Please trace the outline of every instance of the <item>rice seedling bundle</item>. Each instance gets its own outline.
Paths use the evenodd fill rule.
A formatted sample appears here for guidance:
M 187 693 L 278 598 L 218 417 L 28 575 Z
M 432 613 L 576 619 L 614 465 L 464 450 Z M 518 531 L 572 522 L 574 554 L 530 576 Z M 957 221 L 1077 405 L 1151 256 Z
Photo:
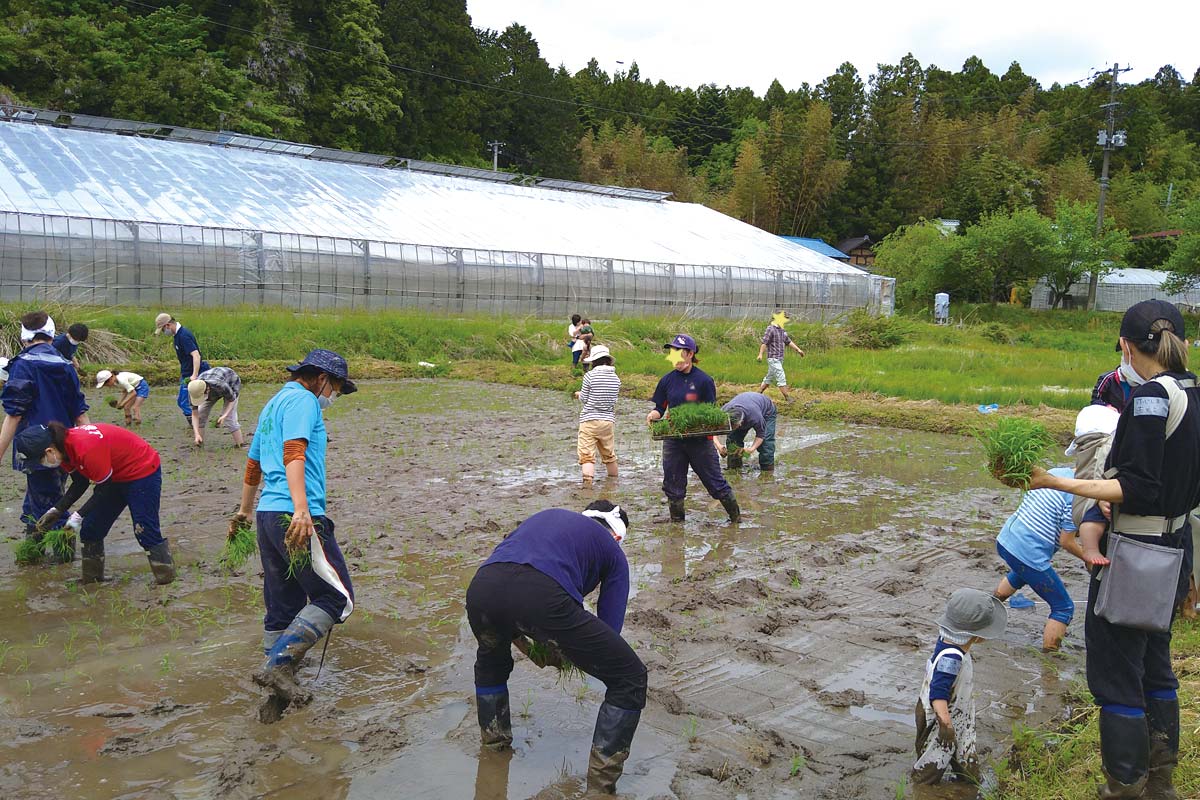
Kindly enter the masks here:
M 247 522 L 239 524 L 233 537 L 228 539 L 219 559 L 220 563 L 225 570 L 232 571 L 239 569 L 257 550 L 256 535 L 251 525 Z
M 16 563 L 22 565 L 29 565 L 41 562 L 44 556 L 43 542 L 40 540 L 29 538 L 24 538 L 14 544 L 14 553 Z
M 1028 489 L 1032 468 L 1042 464 L 1048 450 L 1055 442 L 1044 426 L 1031 420 L 1013 417 L 999 419 L 995 426 L 980 432 L 979 437 L 984 445 L 989 472 L 1002 483 L 1013 488 Z
M 45 532 L 42 541 L 58 559 L 65 562 L 73 559 L 76 547 L 76 532 L 69 528 L 61 528 Z
M 731 428 L 729 414 L 713 403 L 688 403 L 668 409 L 668 416 L 654 422 L 651 427 L 652 436 L 662 438 L 728 433 Z
M 581 670 L 562 654 L 557 647 L 524 637 L 519 637 L 525 641 L 519 648 L 540 668 L 547 666 L 554 666 L 559 672 L 559 681 L 583 680 L 584 674 Z

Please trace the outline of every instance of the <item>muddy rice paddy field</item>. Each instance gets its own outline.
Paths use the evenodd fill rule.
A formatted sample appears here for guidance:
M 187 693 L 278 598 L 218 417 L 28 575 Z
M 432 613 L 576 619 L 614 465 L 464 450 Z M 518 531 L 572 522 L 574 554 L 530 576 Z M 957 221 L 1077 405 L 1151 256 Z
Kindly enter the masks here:
M 74 582 L 79 565 L 17 568 L 7 545 L 0 557 L 0 789 L 4 797 L 171 798 L 563 798 L 580 796 L 601 684 L 565 681 L 519 657 L 511 685 L 515 742 L 512 754 L 480 753 L 472 699 L 473 645 L 462 607 L 465 585 L 493 546 L 525 516 L 547 507 L 579 508 L 607 496 L 627 508 L 632 524 L 626 546 L 633 586 L 625 634 L 649 667 L 650 699 L 619 789 L 630 798 L 891 798 L 904 795 L 914 733 L 912 712 L 943 600 L 961 584 L 991 590 L 1002 573 L 993 538 L 1019 497 L 984 474 L 979 447 L 967 438 L 780 420 L 778 468 L 762 475 L 753 464 L 732 478 L 745 520 L 733 526 L 693 477 L 685 525 L 653 525 L 650 518 L 664 512 L 659 450 L 645 432 L 643 403 L 623 399 L 617 428 L 622 476 L 582 491 L 573 454 L 577 405 L 567 394 L 459 381 L 369 383 L 329 411 L 329 507 L 356 584 L 356 612 L 335 630 L 320 677 L 316 647 L 300 675 L 318 694 L 314 703 L 267 727 L 255 721 L 260 691 L 248 677 L 260 663 L 261 607 L 257 559 L 232 576 L 217 566 L 228 516 L 236 506 L 244 458 L 223 431 L 210 431 L 205 449 L 194 450 L 169 390 L 154 390 L 141 432 L 164 456 L 163 524 L 180 568 L 179 582 L 155 589 L 126 514 L 107 539 L 109 584 L 85 590 Z M 1012 612 L 1006 635 L 975 650 L 980 734 L 985 760 L 1003 757 L 1013 722 L 1042 723 L 1059 710 L 1060 691 L 1081 671 L 1082 625 L 1071 628 L 1062 656 L 1045 657 L 1037 650 L 1046 608 Z M 0 478 L 0 529 L 15 540 L 23 481 L 6 468 Z M 240 403 L 247 433 L 274 386 L 248 386 Z M 1059 562 L 1074 598 L 1084 593 L 1082 568 Z M 95 394 L 93 420 L 119 422 Z

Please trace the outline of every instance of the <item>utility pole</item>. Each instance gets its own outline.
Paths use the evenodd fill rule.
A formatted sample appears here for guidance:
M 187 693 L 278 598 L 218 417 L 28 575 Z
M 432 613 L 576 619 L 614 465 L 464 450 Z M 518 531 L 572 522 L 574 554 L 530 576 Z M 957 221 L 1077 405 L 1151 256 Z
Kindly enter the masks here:
M 491 141 L 487 145 L 492 148 L 493 154 L 493 171 L 498 172 L 498 158 L 501 147 L 505 145 L 505 142 L 495 141 Z
M 1109 184 L 1109 175 L 1110 157 L 1113 150 L 1126 145 L 1126 131 L 1115 131 L 1117 102 L 1116 95 L 1119 73 L 1130 69 L 1121 70 L 1115 61 L 1111 70 L 1109 102 L 1102 107 L 1106 110 L 1106 129 L 1099 132 L 1097 141 L 1103 148 L 1103 157 L 1096 229 L 1096 238 L 1102 236 L 1106 200 Z M 1100 269 L 1093 268 L 1089 283 L 1087 309 L 1095 310 Z

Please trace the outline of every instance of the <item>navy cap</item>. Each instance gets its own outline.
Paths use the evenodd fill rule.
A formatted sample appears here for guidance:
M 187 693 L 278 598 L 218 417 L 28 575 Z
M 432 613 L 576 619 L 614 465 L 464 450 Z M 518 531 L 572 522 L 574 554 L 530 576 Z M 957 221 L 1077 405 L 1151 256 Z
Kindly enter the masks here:
M 1133 343 L 1152 341 L 1160 337 L 1160 333 L 1152 332 L 1152 326 L 1159 320 L 1164 320 L 1170 323 L 1170 330 L 1181 339 L 1186 339 L 1185 323 L 1181 313 L 1172 303 L 1157 299 L 1153 299 L 1136 303 L 1128 308 L 1122 320 L 1119 336 Z
M 663 345 L 663 348 L 673 348 L 690 351 L 694 353 L 698 353 L 699 348 L 694 338 L 686 334 L 677 334 L 671 341 Z
M 36 470 L 41 468 L 41 460 L 46 449 L 50 447 L 53 441 L 50 430 L 44 425 L 31 425 L 17 435 L 13 441 L 13 445 L 19 469 L 26 474 L 31 474 Z
M 342 356 L 333 351 L 325 349 L 314 349 L 308 353 L 300 363 L 286 367 L 289 372 L 296 372 L 305 367 L 313 367 L 343 382 L 342 394 L 351 394 L 357 391 L 357 387 L 354 382 L 349 379 L 347 362 Z

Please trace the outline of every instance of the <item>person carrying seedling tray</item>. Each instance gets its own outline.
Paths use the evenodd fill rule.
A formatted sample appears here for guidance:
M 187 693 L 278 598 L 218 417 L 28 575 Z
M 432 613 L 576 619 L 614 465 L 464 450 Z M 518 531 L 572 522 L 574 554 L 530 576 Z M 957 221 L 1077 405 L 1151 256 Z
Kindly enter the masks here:
M 123 392 L 112 407 L 124 411 L 125 423 L 128 427 L 133 424 L 140 425 L 142 421 L 141 414 L 141 407 L 150 393 L 149 383 L 141 376 L 133 372 L 125 371 L 114 373 L 108 369 L 98 371 L 96 377 L 97 381 L 96 388 L 117 387 Z
M 590 790 L 612 794 L 623 770 L 647 697 L 647 668 L 621 635 L 629 592 L 629 566 L 620 545 L 628 529 L 628 514 L 607 500 L 590 503 L 582 513 L 561 509 L 543 510 L 525 520 L 497 546 L 472 579 L 466 593 L 467 617 L 478 646 L 473 673 L 482 746 L 497 750 L 510 747 L 513 739 L 507 682 L 514 668 L 511 645 L 516 644 L 539 665 L 568 663 L 606 684 L 606 694 L 597 716 L 586 779 Z M 583 608 L 583 598 L 599 587 L 595 616 Z M 530 640 L 547 653 L 536 657 Z
M 88 424 L 88 407 L 74 367 L 55 350 L 51 344 L 55 333 L 54 321 L 45 312 L 33 311 L 21 317 L 20 340 L 24 349 L 10 360 L 7 368 L 8 378 L 0 395 L 5 417 L 0 430 L 0 459 L 4 455 L 16 435 L 30 427 L 56 421 L 68 426 Z M 23 502 L 21 518 L 25 525 L 25 538 L 37 549 L 42 537 L 35 529 L 36 524 L 63 494 L 65 480 L 61 471 L 33 465 L 29 471 L 23 469 L 14 450 L 13 468 L 26 473 L 26 491 Z M 49 530 L 62 526 L 57 523 L 45 529 Z
M 1111 504 L 1111 522 L 1107 522 L 1100 506 L 1084 512 L 1084 523 L 1099 522 L 1107 526 L 1095 554 L 1084 536 L 1084 555 L 1094 566 L 1089 588 L 1085 629 L 1088 686 L 1099 708 L 1100 749 L 1105 781 L 1101 798 L 1176 797 L 1172 775 L 1178 760 L 1180 726 L 1178 688 L 1170 651 L 1173 610 L 1186 593 L 1192 558 L 1189 513 L 1200 504 L 1200 390 L 1189 368 L 1184 320 L 1176 306 L 1162 300 L 1148 300 L 1129 307 L 1121 321 L 1119 347 L 1143 383 L 1135 387 L 1117 423 L 1103 478 L 1086 480 L 1058 477 L 1036 467 L 1032 472 L 1031 489 L 1051 488 Z
M 160 455 L 142 438 L 120 426 L 105 424 L 89 424 L 69 429 L 56 421 L 46 425 L 30 426 L 17 437 L 14 447 L 27 469 L 56 469 L 73 476 L 71 486 L 37 522 L 38 529 L 46 530 L 59 522 L 92 483 L 96 484 L 93 496 L 85 506 L 79 530 L 81 545 L 81 583 L 94 583 L 104 581 L 104 540 L 122 511 L 128 507 L 137 541 L 146 551 L 155 582 L 161 586 L 173 582 L 176 576 L 169 544 L 162 536 L 159 519 L 162 476 Z
M 722 474 L 717 447 L 712 437 L 668 438 L 663 440 L 663 490 L 668 500 L 670 522 L 682 522 L 685 518 L 685 503 L 689 467 L 693 469 L 710 495 L 721 502 L 733 523 L 740 520 L 740 510 L 732 488 Z M 670 414 L 670 409 L 693 403 L 716 403 L 716 392 L 714 380 L 697 366 L 698 345 L 691 335 L 679 334 L 663 346 L 674 368 L 661 378 L 652 397 L 655 407 L 646 417 L 648 427 Z
M 241 387 L 240 377 L 233 369 L 226 367 L 216 367 L 200 373 L 199 377 L 189 383 L 187 388 L 193 411 L 191 418 L 195 443 L 198 447 L 203 444 L 203 430 L 218 400 L 224 400 L 224 410 L 216 421 L 216 427 L 226 427 L 231 433 L 236 448 L 244 447 L 244 439 L 237 416 L 237 408 Z
M 734 429 L 726 438 L 726 446 L 719 446 L 720 455 L 727 456 L 727 469 L 737 469 L 742 466 L 743 457 L 757 451 L 760 470 L 765 472 L 774 470 L 777 410 L 773 401 L 758 392 L 741 392 L 721 408 L 733 418 Z M 750 447 L 745 447 L 745 440 L 750 430 L 755 430 L 755 437 Z
M 326 430 L 321 413 L 340 395 L 353 393 L 358 389 L 349 377 L 346 359 L 331 350 L 315 349 L 296 365 L 287 367 L 292 377 L 261 411 L 247 461 L 240 506 L 229 525 L 229 538 L 233 540 L 247 523 L 261 482 L 263 491 L 254 514 L 263 573 L 263 594 L 265 607 L 263 649 L 266 661 L 252 679 L 270 692 L 259 711 L 260 722 L 276 722 L 289 705 L 303 706 L 312 700 L 311 692 L 297 683 L 295 673 L 302 657 L 336 624 L 344 622 L 354 609 L 354 593 L 346 563 L 335 538 L 335 524 L 326 514 Z

